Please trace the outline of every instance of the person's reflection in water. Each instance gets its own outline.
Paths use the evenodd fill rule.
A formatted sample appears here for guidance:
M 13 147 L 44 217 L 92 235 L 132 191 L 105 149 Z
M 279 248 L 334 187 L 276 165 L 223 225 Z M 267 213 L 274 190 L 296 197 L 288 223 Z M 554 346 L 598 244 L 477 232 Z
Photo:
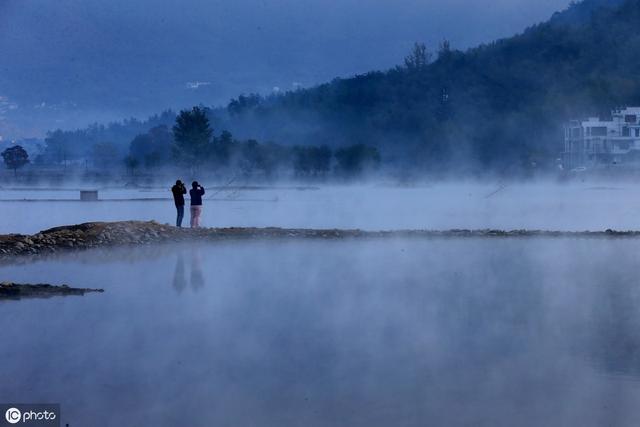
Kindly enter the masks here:
M 201 288 L 205 285 L 205 280 L 204 275 L 202 269 L 202 262 L 200 252 L 198 247 L 193 247 L 191 254 L 191 270 L 190 275 L 191 281 L 191 286 L 193 290 L 197 290 Z
M 180 251 L 177 258 L 176 264 L 173 281 L 173 286 L 176 291 L 180 293 L 186 288 L 185 263 L 184 254 Z

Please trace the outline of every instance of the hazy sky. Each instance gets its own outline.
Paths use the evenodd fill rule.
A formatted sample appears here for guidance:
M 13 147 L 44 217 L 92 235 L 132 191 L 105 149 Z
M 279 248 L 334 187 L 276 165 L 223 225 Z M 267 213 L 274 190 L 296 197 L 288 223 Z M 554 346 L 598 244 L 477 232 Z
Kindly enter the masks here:
M 570 0 L 172 0 L 0 0 L 0 134 L 7 138 L 43 134 L 44 130 L 52 127 L 73 128 L 94 120 L 114 119 L 132 115 L 143 116 L 169 107 L 178 108 L 196 103 L 223 104 L 230 98 L 244 92 L 268 93 L 276 88 L 287 90 L 298 84 L 307 87 L 336 77 L 391 67 L 399 63 L 414 41 L 423 41 L 433 48 L 444 38 L 451 40 L 454 47 L 464 48 L 519 32 L 529 25 L 545 20 L 555 11 L 565 8 Z

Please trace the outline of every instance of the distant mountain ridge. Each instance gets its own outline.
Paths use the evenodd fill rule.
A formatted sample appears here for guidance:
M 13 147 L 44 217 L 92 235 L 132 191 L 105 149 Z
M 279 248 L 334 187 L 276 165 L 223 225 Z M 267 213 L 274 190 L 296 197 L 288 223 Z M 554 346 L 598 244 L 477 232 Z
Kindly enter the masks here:
M 562 150 L 562 125 L 566 120 L 586 115 L 606 114 L 615 106 L 640 104 L 640 0 L 587 0 L 553 16 L 549 21 L 532 27 L 517 35 L 461 52 L 443 43 L 431 58 L 409 58 L 406 64 L 384 72 L 377 71 L 265 98 L 257 95 L 242 96 L 232 101 L 227 108 L 208 110 L 217 134 L 224 128 L 240 138 L 250 138 L 290 145 L 326 145 L 335 147 L 358 143 L 376 146 L 382 152 L 383 161 L 402 170 L 428 171 L 433 173 L 472 172 L 488 170 L 519 173 L 552 166 Z
M 562 150 L 562 123 L 571 118 L 587 114 L 607 114 L 614 106 L 640 104 L 640 10 L 640 0 L 587 0 L 553 16 L 549 21 L 529 28 L 521 34 L 462 52 L 441 45 L 434 61 L 419 69 L 398 68 L 385 72 L 373 72 L 268 99 L 239 98 L 219 119 L 220 125 L 240 135 L 247 132 L 263 140 L 320 143 L 339 145 L 355 141 L 376 145 L 403 167 L 410 163 L 418 169 L 447 171 L 458 167 L 475 170 L 526 170 L 544 165 L 551 167 Z
M 444 0 L 428 1 L 405 0 L 377 1 L 339 0 L 328 6 L 326 0 L 267 1 L 263 0 L 184 0 L 180 2 L 145 0 L 58 0 L 54 1 L 0 0 L 0 138 L 40 137 L 47 129 L 84 127 L 94 122 L 106 123 L 131 117 L 143 118 L 161 110 L 185 108 L 201 103 L 221 105 L 242 92 L 270 93 L 300 87 L 310 87 L 336 76 L 349 76 L 372 69 L 385 69 L 394 65 L 415 40 L 437 40 L 445 33 L 467 46 L 510 34 L 552 13 L 550 2 L 565 3 L 570 0 L 549 0 L 542 2 L 527 0 L 509 0 L 489 13 L 477 14 L 465 2 Z M 492 4 L 493 0 L 475 0 L 475 5 Z M 510 2 L 522 4 L 519 8 L 511 7 Z

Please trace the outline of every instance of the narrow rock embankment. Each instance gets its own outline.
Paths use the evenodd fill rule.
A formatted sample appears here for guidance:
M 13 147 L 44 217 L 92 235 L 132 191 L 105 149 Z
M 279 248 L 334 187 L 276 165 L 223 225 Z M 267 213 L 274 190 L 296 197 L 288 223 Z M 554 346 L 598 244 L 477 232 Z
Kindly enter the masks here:
M 581 232 L 548 231 L 540 230 L 515 230 L 511 231 L 495 230 L 438 230 L 371 231 L 327 229 L 239 228 L 218 228 L 182 229 L 153 222 L 125 221 L 123 222 L 96 222 L 52 228 L 33 235 L 0 235 L 0 259 L 21 255 L 31 255 L 48 254 L 64 251 L 127 245 L 145 245 L 157 243 L 202 240 L 293 238 L 331 239 L 352 238 L 511 238 L 538 237 L 565 238 L 619 238 L 640 237 L 640 231 L 618 231 L 608 230 L 600 232 L 585 231 Z
M 48 284 L 20 284 L 9 282 L 0 282 L 0 301 L 5 300 L 18 300 L 26 298 L 48 298 L 56 296 L 82 296 L 86 293 L 97 292 L 104 292 L 104 289 L 73 288 L 66 285 L 56 286 Z
M 124 221 L 122 222 L 97 222 L 57 227 L 42 231 L 33 235 L 22 235 L 16 234 L 0 235 L 0 258 L 21 255 L 48 254 L 63 251 L 87 249 L 97 247 L 104 247 L 130 245 L 145 245 L 158 243 L 200 240 L 242 239 L 251 238 L 287 238 L 298 237 L 321 238 L 336 238 L 348 235 L 361 235 L 360 231 L 324 230 L 303 230 L 271 228 L 202 228 L 196 229 L 178 228 L 153 222 Z

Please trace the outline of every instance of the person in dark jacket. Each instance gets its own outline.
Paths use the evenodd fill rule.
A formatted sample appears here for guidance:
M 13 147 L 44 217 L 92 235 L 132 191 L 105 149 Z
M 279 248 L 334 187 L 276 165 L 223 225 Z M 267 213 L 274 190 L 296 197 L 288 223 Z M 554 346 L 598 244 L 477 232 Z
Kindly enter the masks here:
M 192 182 L 192 188 L 189 192 L 191 200 L 191 223 L 190 221 L 191 228 L 198 228 L 200 225 L 200 218 L 202 210 L 202 197 L 205 193 L 205 189 L 199 185 L 197 181 Z
M 186 194 L 186 188 L 183 183 L 179 180 L 177 180 L 175 185 L 171 189 L 173 195 L 176 208 L 177 212 L 176 226 L 181 227 L 184 214 L 184 204 L 185 206 L 184 194 Z

